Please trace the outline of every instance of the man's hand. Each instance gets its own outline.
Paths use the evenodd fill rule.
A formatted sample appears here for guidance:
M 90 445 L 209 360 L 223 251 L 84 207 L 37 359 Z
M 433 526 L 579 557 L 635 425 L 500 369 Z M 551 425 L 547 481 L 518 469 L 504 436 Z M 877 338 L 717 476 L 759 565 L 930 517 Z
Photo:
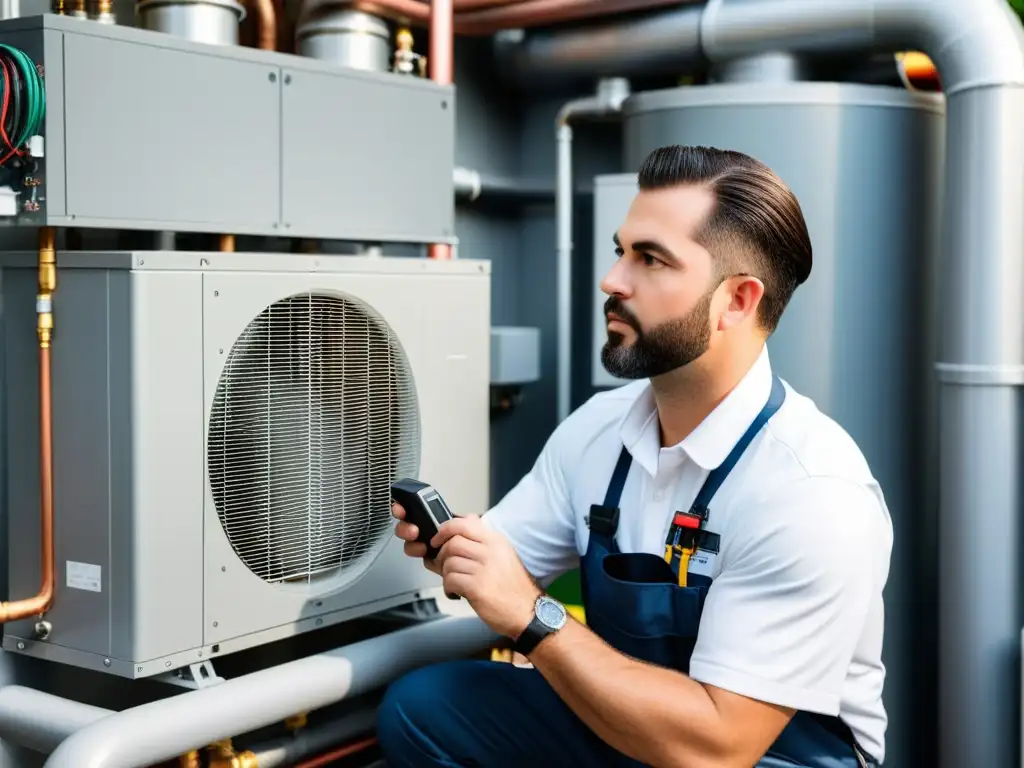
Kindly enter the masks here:
M 445 593 L 463 596 L 483 621 L 494 631 L 514 639 L 525 629 L 532 619 L 534 603 L 541 591 L 520 561 L 513 547 L 502 535 L 486 527 L 479 516 L 456 517 L 443 524 L 430 543 L 441 551 L 435 560 L 424 560 L 425 567 L 442 576 Z M 406 521 L 404 509 L 397 503 L 392 505 L 393 516 L 397 519 L 396 536 L 404 541 L 404 554 L 416 558 L 426 558 L 426 545 L 416 541 L 419 532 L 416 526 Z
M 395 535 L 405 542 L 404 551 L 407 556 L 419 559 L 423 559 L 425 567 L 437 574 L 441 575 L 440 565 L 437 561 L 425 559 L 427 548 L 425 544 L 417 541 L 419 534 L 418 528 L 415 524 L 405 521 L 405 510 L 400 504 L 392 502 L 392 515 L 399 521 L 396 526 Z

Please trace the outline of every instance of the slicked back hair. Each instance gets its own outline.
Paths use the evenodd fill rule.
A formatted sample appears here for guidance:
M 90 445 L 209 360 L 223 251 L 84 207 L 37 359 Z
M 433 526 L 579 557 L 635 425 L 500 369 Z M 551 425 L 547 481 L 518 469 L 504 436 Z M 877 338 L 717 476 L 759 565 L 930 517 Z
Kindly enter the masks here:
M 770 334 L 775 330 L 795 289 L 808 278 L 812 267 L 812 247 L 806 223 L 798 200 L 780 178 L 761 162 L 743 153 L 707 147 L 672 145 L 653 150 L 645 159 L 639 173 L 638 185 L 641 190 L 657 190 L 683 185 L 699 185 L 711 190 L 716 204 L 695 237 L 710 253 L 723 277 L 732 272 L 746 272 L 761 280 L 765 288 L 758 312 L 759 325 Z

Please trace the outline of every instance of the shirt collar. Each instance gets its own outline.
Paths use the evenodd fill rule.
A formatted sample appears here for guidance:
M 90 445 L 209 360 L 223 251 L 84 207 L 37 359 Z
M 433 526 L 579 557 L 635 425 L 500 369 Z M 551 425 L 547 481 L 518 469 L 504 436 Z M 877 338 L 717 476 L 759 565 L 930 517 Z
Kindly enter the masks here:
M 683 453 L 706 471 L 719 467 L 764 406 L 770 394 L 772 383 L 772 370 L 766 346 L 749 371 L 716 408 L 678 445 L 660 450 L 660 433 L 653 391 L 649 383 L 642 390 L 627 412 L 620 428 L 620 436 L 625 447 L 642 463 L 656 462 L 658 453 Z

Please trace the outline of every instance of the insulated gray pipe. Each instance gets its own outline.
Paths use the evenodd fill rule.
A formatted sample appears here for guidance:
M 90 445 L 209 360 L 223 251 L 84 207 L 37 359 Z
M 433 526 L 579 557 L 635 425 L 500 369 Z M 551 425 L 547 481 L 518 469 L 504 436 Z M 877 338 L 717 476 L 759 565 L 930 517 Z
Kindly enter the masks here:
M 699 40 L 703 3 L 690 5 L 619 21 L 606 21 L 564 31 L 542 31 L 526 33 L 522 30 L 509 30 L 495 34 L 494 45 L 500 71 L 508 73 L 523 84 L 563 77 L 629 77 L 678 71 L 681 75 L 704 63 Z
M 1024 188 L 1024 30 L 1005 0 L 764 0 L 711 0 L 701 17 L 699 41 L 712 64 L 775 51 L 815 53 L 922 50 L 937 64 L 947 101 L 947 136 L 940 293 L 943 321 L 940 331 L 939 458 L 941 571 L 940 579 L 940 764 L 945 767 L 1019 765 L 1019 675 L 1015 673 L 1021 654 L 1021 543 L 1024 502 L 1021 485 L 1024 365 L 1024 218 L 1019 214 Z M 581 68 L 588 43 L 600 47 L 601 73 L 621 62 L 624 71 L 637 66 L 633 58 L 646 44 L 607 32 L 587 38 L 585 33 L 546 33 L 541 46 L 525 36 L 519 58 L 553 62 L 551 75 L 573 62 Z M 679 38 L 679 57 L 698 55 L 690 32 Z M 665 52 L 662 42 L 654 46 L 655 57 Z M 546 74 L 534 66 L 533 77 Z
M 462 657 L 484 649 L 497 641 L 497 636 L 477 618 L 448 618 L 429 621 L 311 657 L 303 658 L 226 681 L 212 687 L 191 691 L 113 714 L 75 733 L 61 744 L 45 763 L 46 768 L 131 768 L 158 763 L 217 741 L 273 724 L 299 712 L 310 711 L 380 688 L 409 670 L 440 660 Z
M 114 711 L 81 703 L 19 685 L 0 686 L 0 740 L 28 748 L 44 754 L 50 754 L 63 741 L 76 732 L 113 713 Z
M 595 96 L 570 101 L 560 109 L 556 118 L 556 228 L 557 292 L 556 304 L 558 321 L 557 336 L 557 382 L 556 413 L 559 424 L 571 414 L 572 348 L 573 344 L 572 317 L 573 229 L 573 172 L 572 167 L 573 121 L 581 119 L 601 119 L 618 115 L 630 92 L 629 81 L 623 78 L 609 78 L 600 80 Z

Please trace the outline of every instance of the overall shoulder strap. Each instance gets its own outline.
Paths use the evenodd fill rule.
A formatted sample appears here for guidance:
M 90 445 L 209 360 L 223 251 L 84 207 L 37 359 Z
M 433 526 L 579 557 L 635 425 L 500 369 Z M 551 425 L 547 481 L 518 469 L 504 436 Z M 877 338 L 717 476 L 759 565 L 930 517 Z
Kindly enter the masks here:
M 771 392 L 766 403 L 721 465 L 711 472 L 698 494 L 692 507 L 693 511 L 705 511 L 709 508 L 711 500 L 722 484 L 734 468 L 756 435 L 784 404 L 786 394 L 784 385 L 779 377 L 774 375 Z
M 620 500 L 632 462 L 632 457 L 624 445 L 619 455 L 602 504 L 595 504 L 591 506 L 588 522 L 591 532 L 613 538 L 617 530 Z

